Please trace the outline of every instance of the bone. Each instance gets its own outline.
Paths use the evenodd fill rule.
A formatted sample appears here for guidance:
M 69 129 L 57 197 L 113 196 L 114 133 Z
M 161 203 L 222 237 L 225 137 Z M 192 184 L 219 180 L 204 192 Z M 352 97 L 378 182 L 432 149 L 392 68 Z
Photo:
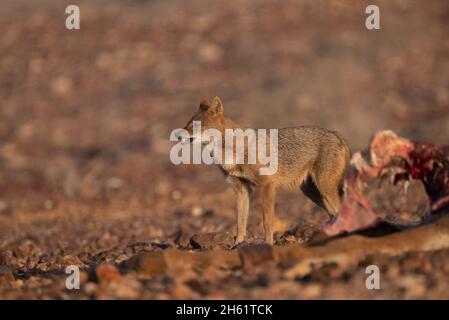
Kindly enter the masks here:
M 415 251 L 423 252 L 439 250 L 449 248 L 449 215 L 443 217 L 434 223 L 406 230 L 385 236 L 372 238 L 359 235 L 353 235 L 325 243 L 319 246 L 286 248 L 279 247 L 275 253 L 279 262 L 288 263 L 293 266 L 286 272 L 286 277 L 291 278 L 302 277 L 312 272 L 314 268 L 327 264 L 334 264 L 342 268 L 352 267 L 357 265 L 369 256 L 381 254 L 389 257 L 402 255 L 408 252 Z

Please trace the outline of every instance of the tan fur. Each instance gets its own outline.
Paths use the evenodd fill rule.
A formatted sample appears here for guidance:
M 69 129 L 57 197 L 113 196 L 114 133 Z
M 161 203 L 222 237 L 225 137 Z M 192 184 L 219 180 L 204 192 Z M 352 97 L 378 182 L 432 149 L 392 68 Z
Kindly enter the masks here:
M 303 126 L 278 129 L 278 171 L 272 175 L 259 175 L 260 164 L 241 164 L 219 165 L 237 195 L 237 232 L 236 243 L 244 242 L 249 211 L 249 197 L 253 188 L 259 188 L 259 200 L 262 205 L 264 230 L 266 242 L 271 244 L 273 240 L 273 226 L 275 222 L 274 211 L 276 191 L 279 188 L 295 188 L 300 187 L 309 198 L 333 216 L 337 213 L 340 207 L 340 196 L 345 169 L 350 159 L 350 151 L 348 145 L 339 133 L 316 127 L 307 127 Z M 206 99 L 202 101 L 198 110 L 184 128 L 191 134 L 193 133 L 192 121 L 201 121 L 202 131 L 212 128 L 222 131 L 224 140 L 224 129 L 246 129 L 223 115 L 223 104 L 219 97 L 214 97 L 210 105 Z

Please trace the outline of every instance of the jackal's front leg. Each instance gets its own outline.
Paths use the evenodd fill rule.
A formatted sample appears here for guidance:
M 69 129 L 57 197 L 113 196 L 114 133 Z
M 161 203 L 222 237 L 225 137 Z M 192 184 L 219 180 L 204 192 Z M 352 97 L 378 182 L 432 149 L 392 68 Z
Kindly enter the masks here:
M 228 180 L 236 193 L 237 201 L 237 234 L 235 242 L 236 245 L 244 241 L 246 234 L 247 224 L 249 213 L 249 188 L 245 182 L 238 178 L 234 177 L 228 177 Z

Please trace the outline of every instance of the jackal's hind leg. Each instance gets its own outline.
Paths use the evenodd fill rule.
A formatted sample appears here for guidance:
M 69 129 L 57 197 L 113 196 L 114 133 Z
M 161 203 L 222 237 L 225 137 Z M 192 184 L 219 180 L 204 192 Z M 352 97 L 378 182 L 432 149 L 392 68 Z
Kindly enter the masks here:
M 262 193 L 263 223 L 265 234 L 265 241 L 269 244 L 273 244 L 273 230 L 275 215 L 274 217 L 275 197 L 276 191 L 274 186 L 270 184 L 265 185 L 261 186 L 262 190 L 261 195 Z

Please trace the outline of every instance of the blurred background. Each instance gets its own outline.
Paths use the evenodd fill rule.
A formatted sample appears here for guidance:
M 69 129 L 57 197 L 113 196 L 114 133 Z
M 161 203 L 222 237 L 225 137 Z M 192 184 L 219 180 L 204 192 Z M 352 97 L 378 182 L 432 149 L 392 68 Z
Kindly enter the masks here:
M 345 136 L 354 152 L 365 146 L 371 134 L 380 129 L 391 129 L 408 138 L 446 144 L 449 133 L 449 4 L 447 0 L 419 1 L 406 0 L 346 1 L 241 0 L 225 1 L 140 0 L 50 1 L 3 0 L 0 9 L 0 227 L 0 247 L 4 253 L 4 264 L 25 271 L 38 267 L 44 253 L 48 255 L 47 270 L 64 265 L 67 254 L 86 266 L 97 251 L 138 242 L 165 242 L 182 227 L 193 233 L 233 229 L 234 223 L 234 198 L 219 171 L 209 166 L 174 166 L 169 159 L 171 130 L 184 126 L 203 98 L 218 95 L 223 99 L 226 114 L 245 125 L 271 128 L 300 125 L 316 125 L 338 130 Z M 281 194 L 277 208 L 279 216 L 292 221 L 321 213 L 301 195 Z M 81 30 L 65 29 L 65 7 L 69 4 L 79 5 L 81 13 Z M 378 4 L 381 14 L 381 30 L 365 29 L 367 4 Z M 398 289 L 385 293 L 385 297 L 408 296 Z M 326 297 L 345 296 L 342 288 Z

